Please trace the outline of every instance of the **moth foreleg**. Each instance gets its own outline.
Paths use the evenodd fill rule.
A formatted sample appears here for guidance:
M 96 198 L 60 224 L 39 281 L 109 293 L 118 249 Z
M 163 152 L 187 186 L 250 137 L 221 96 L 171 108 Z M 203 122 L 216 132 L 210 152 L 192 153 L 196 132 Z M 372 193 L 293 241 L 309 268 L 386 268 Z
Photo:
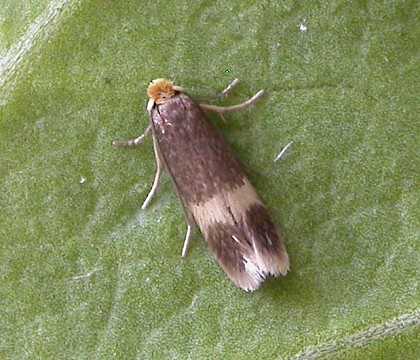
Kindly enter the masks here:
M 244 102 L 243 103 L 227 107 L 223 107 L 210 105 L 201 105 L 199 106 L 205 110 L 207 110 L 217 112 L 223 119 L 223 114 L 229 112 L 231 112 L 244 109 L 252 105 L 253 104 L 260 98 L 264 95 L 264 90 L 260 90 L 260 91 L 256 93 L 253 97 Z
M 152 125 L 150 124 L 149 124 L 144 133 L 137 137 L 137 138 L 129 140 L 117 140 L 113 142 L 113 145 L 117 147 L 123 147 L 134 146 L 139 144 L 150 134 L 152 129 Z
M 157 191 L 160 178 L 161 175 L 164 168 L 164 163 L 160 154 L 159 147 L 158 149 L 157 141 L 155 137 L 153 137 L 153 142 L 156 161 L 156 169 L 157 167 L 155 178 L 151 189 L 144 202 L 141 207 L 143 211 L 148 205 Z
M 221 93 L 209 97 L 203 98 L 199 98 L 195 99 L 198 103 L 203 102 L 207 102 L 221 98 L 225 96 L 239 83 L 239 79 L 235 79 L 232 83 L 227 86 Z

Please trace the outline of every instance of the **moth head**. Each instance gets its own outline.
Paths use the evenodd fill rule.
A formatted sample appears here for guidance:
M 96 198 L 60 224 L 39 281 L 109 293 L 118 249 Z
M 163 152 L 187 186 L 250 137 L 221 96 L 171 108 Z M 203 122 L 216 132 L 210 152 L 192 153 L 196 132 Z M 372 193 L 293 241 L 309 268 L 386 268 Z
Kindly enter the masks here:
M 158 105 L 162 104 L 166 101 L 173 97 L 178 92 L 183 90 L 180 87 L 176 86 L 169 80 L 160 78 L 162 79 L 156 79 L 150 82 L 149 86 L 148 84 L 147 94 L 150 100 L 154 103 Z

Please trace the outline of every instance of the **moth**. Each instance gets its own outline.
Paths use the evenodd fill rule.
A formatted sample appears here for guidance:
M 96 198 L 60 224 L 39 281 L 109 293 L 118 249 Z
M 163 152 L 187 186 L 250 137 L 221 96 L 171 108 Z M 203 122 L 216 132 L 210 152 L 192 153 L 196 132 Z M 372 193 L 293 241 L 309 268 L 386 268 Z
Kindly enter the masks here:
M 186 255 L 194 226 L 198 225 L 214 257 L 230 279 L 239 287 L 246 291 L 255 291 L 268 276 L 286 275 L 289 268 L 289 258 L 285 247 L 266 208 L 244 173 L 242 165 L 233 154 L 228 143 L 222 134 L 207 116 L 205 111 L 214 111 L 222 117 L 226 113 L 247 108 L 264 94 L 263 89 L 242 104 L 226 107 L 202 104 L 223 97 L 238 83 L 237 79 L 219 94 L 207 98 L 195 99 L 188 95 L 183 89 L 167 79 L 155 79 L 149 84 L 147 91 L 148 98 L 147 109 L 150 119 L 150 123 L 143 134 L 133 140 L 113 142 L 118 147 L 139 145 L 148 135 L 152 134 L 157 170 L 152 187 L 141 208 L 146 208 L 157 191 L 159 180 L 164 169 L 168 170 L 178 193 L 186 216 L 187 229 L 181 256 Z

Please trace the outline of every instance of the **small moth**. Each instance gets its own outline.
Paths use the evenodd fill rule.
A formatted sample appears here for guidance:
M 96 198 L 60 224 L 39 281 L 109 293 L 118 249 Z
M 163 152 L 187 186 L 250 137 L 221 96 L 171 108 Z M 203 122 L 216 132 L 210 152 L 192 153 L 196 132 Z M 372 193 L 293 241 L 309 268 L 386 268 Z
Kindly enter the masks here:
M 126 141 L 115 141 L 114 145 L 121 147 L 137 145 L 150 134 L 152 134 L 157 170 L 152 187 L 142 206 L 142 210 L 149 204 L 156 192 L 162 171 L 166 168 L 169 172 L 180 198 L 186 215 L 187 229 L 182 254 L 185 256 L 195 223 L 199 227 L 212 253 L 229 278 L 239 287 L 246 291 L 255 291 L 268 275 L 276 276 L 286 275 L 289 268 L 289 260 L 287 252 L 268 212 L 244 173 L 243 167 L 233 154 L 225 138 L 206 115 L 204 110 L 217 112 L 222 118 L 225 113 L 246 108 L 262 96 L 264 92 L 260 91 L 244 103 L 228 107 L 223 107 L 201 104 L 225 96 L 238 82 L 237 78 L 221 93 L 208 98 L 193 99 L 180 87 L 165 79 L 155 79 L 149 85 L 147 91 L 148 98 L 147 111 L 150 117 L 150 123 L 143 134 L 135 139 Z

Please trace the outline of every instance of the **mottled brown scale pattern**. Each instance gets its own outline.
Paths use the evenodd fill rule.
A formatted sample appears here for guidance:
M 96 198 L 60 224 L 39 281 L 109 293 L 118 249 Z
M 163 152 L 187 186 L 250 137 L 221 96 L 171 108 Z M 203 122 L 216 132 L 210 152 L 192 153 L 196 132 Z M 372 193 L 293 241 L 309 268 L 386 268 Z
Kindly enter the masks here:
M 151 117 L 155 136 L 158 142 L 160 151 L 182 198 L 188 203 L 199 203 L 204 202 L 222 190 L 227 190 L 241 186 L 244 175 L 240 165 L 230 150 L 229 146 L 222 134 L 207 117 L 196 102 L 186 94 L 180 93 L 160 105 L 156 105 L 151 111 Z
M 247 291 L 255 291 L 268 275 L 278 276 L 286 274 L 289 267 L 289 261 L 287 252 L 276 231 L 275 227 L 267 210 L 262 204 L 255 204 L 244 211 L 243 217 L 236 219 L 234 224 L 230 223 L 218 223 L 210 224 L 204 231 L 209 247 L 216 259 L 232 281 L 242 288 Z M 245 265 L 246 260 L 255 265 L 255 271 L 251 272 L 246 270 Z

